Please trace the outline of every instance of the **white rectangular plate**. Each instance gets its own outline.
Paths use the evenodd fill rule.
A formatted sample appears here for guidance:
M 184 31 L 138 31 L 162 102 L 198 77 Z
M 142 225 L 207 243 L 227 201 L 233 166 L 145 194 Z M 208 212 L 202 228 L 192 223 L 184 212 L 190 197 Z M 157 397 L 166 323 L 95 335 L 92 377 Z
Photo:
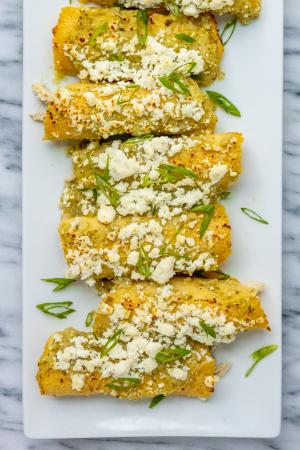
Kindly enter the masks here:
M 74 326 L 84 329 L 84 319 L 88 311 L 96 307 L 97 299 L 93 290 L 77 284 L 55 295 L 48 284 L 39 280 L 44 277 L 64 276 L 64 263 L 57 232 L 59 213 L 57 206 L 65 177 L 71 174 L 70 163 L 64 154 L 64 146 L 42 141 L 43 127 L 29 118 L 29 114 L 36 111 L 39 106 L 31 91 L 32 82 L 47 81 L 52 78 L 51 29 L 56 22 L 61 7 L 68 4 L 68 0 L 50 0 L 46 1 L 24 0 L 24 109 L 23 132 L 23 268 L 24 377 L 23 382 L 24 424 L 26 436 L 33 438 L 119 437 L 142 436 L 208 436 L 273 437 L 279 433 L 281 414 L 281 349 L 258 365 L 251 377 L 245 379 L 244 374 L 250 363 L 249 354 L 262 346 L 275 343 L 281 344 L 281 207 L 282 137 L 282 58 L 283 0 L 263 0 L 263 11 L 260 19 L 246 27 L 239 25 L 230 43 L 226 46 L 223 64 L 226 79 L 217 83 L 213 88 L 231 99 L 242 111 L 242 119 L 235 118 L 218 110 L 219 120 L 217 131 L 242 131 L 245 136 L 243 162 L 244 172 L 226 204 L 233 229 L 233 253 L 225 267 L 226 272 L 233 274 L 243 281 L 260 280 L 267 284 L 263 297 L 263 303 L 270 320 L 273 333 L 256 332 L 241 336 L 231 345 L 218 350 L 219 359 L 232 362 L 232 370 L 219 384 L 213 397 L 207 402 L 185 398 L 169 398 L 154 409 L 149 410 L 147 401 L 132 403 L 104 397 L 55 399 L 40 396 L 35 378 L 36 363 L 47 337 L 53 332 L 67 326 Z M 74 300 L 77 312 L 63 322 L 37 311 L 34 306 L 42 301 Z M 247 207 L 259 212 L 270 221 L 268 226 L 251 220 L 240 212 L 240 207 Z

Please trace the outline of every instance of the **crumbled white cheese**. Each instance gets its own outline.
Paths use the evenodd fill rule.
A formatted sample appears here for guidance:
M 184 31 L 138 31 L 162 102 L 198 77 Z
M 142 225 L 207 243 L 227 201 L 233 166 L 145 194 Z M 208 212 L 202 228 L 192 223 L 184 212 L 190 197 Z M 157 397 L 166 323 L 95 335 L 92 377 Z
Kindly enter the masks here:
M 219 182 L 226 174 L 228 170 L 228 169 L 227 165 L 223 164 L 216 164 L 218 165 L 214 165 L 209 171 L 209 175 L 212 183 L 215 184 Z
M 105 80 L 112 82 L 132 79 L 135 84 L 150 88 L 161 83 L 157 80 L 159 76 L 167 75 L 179 67 L 190 63 L 191 61 L 196 63 L 192 70 L 192 74 L 196 75 L 202 72 L 204 64 L 203 56 L 198 50 L 181 47 L 177 49 L 165 46 L 163 43 L 162 33 L 158 32 L 155 36 L 149 35 L 144 48 L 140 48 L 136 34 L 129 42 L 119 42 L 119 50 L 116 46 L 116 40 L 104 39 L 100 36 L 97 39 L 97 46 L 100 52 L 96 60 L 88 45 L 84 46 L 65 44 L 64 49 L 65 54 L 80 68 L 79 78 L 83 79 L 88 77 L 93 81 L 100 81 Z M 115 60 L 111 61 L 108 57 L 111 53 L 119 51 L 124 56 L 122 61 Z M 156 114 L 162 113 L 157 109 Z M 142 108 L 142 104 L 138 107 Z
M 43 102 L 48 103 L 54 100 L 54 95 L 44 84 L 40 83 L 34 83 L 32 86 L 33 93 Z
M 188 373 L 188 372 L 187 368 L 169 368 L 168 371 L 169 374 L 174 378 L 178 380 L 179 380 L 183 381 L 187 379 Z
M 265 288 L 265 283 L 258 281 L 252 280 L 254 281 L 250 281 L 244 284 L 246 285 L 246 286 L 254 290 L 258 293 L 261 293 Z
M 223 12 L 230 12 L 230 7 L 234 5 L 234 0 L 177 0 L 176 4 L 179 8 L 182 13 L 188 16 L 192 16 L 197 18 L 201 13 L 209 11 L 219 11 L 226 10 Z M 137 9 L 155 8 L 164 4 L 163 0 L 121 0 L 118 2 L 128 8 L 139 8 Z
M 35 113 L 31 113 L 30 116 L 33 120 L 39 122 L 43 122 L 45 118 L 45 112 L 39 112 Z
M 90 107 L 94 107 L 97 103 L 97 98 L 93 92 L 88 92 L 84 93 L 84 96 L 87 102 L 87 103 Z
M 72 374 L 71 377 L 72 385 L 72 389 L 77 391 L 81 391 L 81 390 L 84 385 L 85 375 L 83 374 Z
M 104 205 L 98 210 L 97 217 L 99 221 L 100 222 L 106 224 L 113 222 L 114 218 L 115 220 L 116 213 L 115 209 L 111 206 L 108 206 Z
M 161 259 L 154 270 L 151 275 L 151 279 L 158 283 L 159 284 L 164 284 L 173 277 L 175 273 L 174 270 L 175 261 L 175 257 L 172 256 Z
M 235 0 L 177 0 L 176 3 L 181 11 L 187 16 L 198 17 L 201 13 L 209 11 L 222 11 L 225 7 L 225 12 L 230 12 L 230 10 L 226 10 L 226 8 L 229 8 L 234 5 Z M 140 8 L 138 9 L 155 8 L 164 4 L 162 0 L 120 0 L 119 3 L 123 5 L 127 8 Z
M 171 337 L 172 336 L 175 334 L 175 329 L 173 325 L 171 324 L 159 321 L 156 322 L 157 331 L 161 334 L 165 336 Z
M 131 251 L 133 252 L 130 252 L 127 258 L 127 264 L 132 266 L 136 266 L 136 265 L 138 261 L 139 256 L 139 252 L 135 251 Z

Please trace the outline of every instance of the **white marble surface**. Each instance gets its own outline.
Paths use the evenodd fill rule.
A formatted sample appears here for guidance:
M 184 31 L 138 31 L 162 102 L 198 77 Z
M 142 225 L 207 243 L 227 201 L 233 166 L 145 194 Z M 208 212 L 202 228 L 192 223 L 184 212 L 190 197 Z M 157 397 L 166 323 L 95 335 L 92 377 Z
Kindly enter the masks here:
M 298 296 L 300 292 L 300 151 L 300 101 L 300 11 L 299 0 L 285 0 L 284 128 L 284 232 L 283 239 L 284 261 L 284 306 L 284 350 L 283 413 L 282 432 L 279 438 L 267 440 L 199 439 L 167 439 L 155 438 L 151 439 L 40 441 L 34 441 L 24 437 L 22 429 L 21 356 L 21 150 L 22 66 L 22 0 L 0 0 L 0 285 L 1 289 L 0 318 L 0 450 L 61 450 L 65 449 L 84 450 L 181 450 L 185 449 L 198 450 L 296 450 L 300 448 L 300 329 L 300 300 Z

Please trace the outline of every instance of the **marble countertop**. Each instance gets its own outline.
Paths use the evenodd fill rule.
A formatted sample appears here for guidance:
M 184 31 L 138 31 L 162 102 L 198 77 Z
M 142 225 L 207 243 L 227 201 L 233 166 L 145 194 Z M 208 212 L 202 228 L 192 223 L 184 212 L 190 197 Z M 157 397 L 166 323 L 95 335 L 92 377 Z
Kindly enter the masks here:
M 77 450 L 181 450 L 185 449 L 196 450 L 295 450 L 299 448 L 300 430 L 300 336 L 299 326 L 300 306 L 300 226 L 300 104 L 300 9 L 298 0 L 285 0 L 285 57 L 284 80 L 284 179 L 283 250 L 284 254 L 283 283 L 284 360 L 283 367 L 283 411 L 282 432 L 278 439 L 259 440 L 186 438 L 175 439 L 159 438 L 148 439 L 37 441 L 25 438 L 22 429 L 21 354 L 21 123 L 22 101 L 22 0 L 0 0 L 0 218 L 0 283 L 2 294 L 0 309 L 0 450 L 62 450 L 67 448 Z

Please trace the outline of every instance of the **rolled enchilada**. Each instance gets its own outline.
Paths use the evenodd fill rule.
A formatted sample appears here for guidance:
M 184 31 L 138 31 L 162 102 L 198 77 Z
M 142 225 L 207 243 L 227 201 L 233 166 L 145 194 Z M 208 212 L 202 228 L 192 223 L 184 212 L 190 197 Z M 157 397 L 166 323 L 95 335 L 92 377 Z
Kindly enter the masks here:
M 214 390 L 215 383 L 218 379 L 215 375 L 215 361 L 212 357 L 208 348 L 198 344 L 193 345 L 194 353 L 184 360 L 184 373 L 189 373 L 184 380 L 177 363 L 169 364 L 164 364 L 154 370 L 149 365 L 150 358 L 138 358 L 144 368 L 142 374 L 139 369 L 134 376 L 121 376 L 117 364 L 122 369 L 123 361 L 113 358 L 114 355 L 101 357 L 101 353 L 109 337 L 95 337 L 94 333 L 83 333 L 72 328 L 68 328 L 62 332 L 55 333 L 49 338 L 38 364 L 39 368 L 37 379 L 41 394 L 45 395 L 60 396 L 105 394 L 123 399 L 134 400 L 161 395 L 169 395 L 173 394 L 197 397 L 204 399 L 209 397 Z M 110 367 L 109 372 L 105 367 Z M 126 351 L 126 343 L 123 350 Z
M 206 86 L 213 82 L 218 77 L 220 63 L 223 53 L 223 46 L 219 37 L 215 19 L 208 14 L 190 20 L 182 16 L 164 15 L 149 11 L 144 24 L 143 19 L 139 20 L 139 11 L 116 8 L 84 8 L 64 7 L 61 12 L 57 26 L 53 30 L 53 45 L 55 66 L 58 75 L 77 75 L 82 79 L 88 79 L 95 82 L 106 81 L 132 80 L 143 85 L 141 79 L 146 80 L 150 72 L 158 76 L 167 74 L 179 66 L 193 61 L 197 63 L 193 71 L 199 80 L 199 84 Z M 145 39 L 141 41 L 142 33 L 146 33 Z
M 78 83 L 65 86 L 52 95 L 48 105 L 44 122 L 44 138 L 52 140 L 94 140 L 127 133 L 137 137 L 148 133 L 177 135 L 195 132 L 202 133 L 210 133 L 214 131 L 217 119 L 212 104 L 207 95 L 200 90 L 196 82 L 189 78 L 185 78 L 185 86 L 188 90 L 188 95 L 183 95 L 173 91 L 162 85 L 156 85 L 152 90 L 127 82 L 119 82 L 111 84 L 96 84 Z
M 207 213 L 189 211 L 185 214 L 167 220 L 156 217 L 138 216 L 117 216 L 113 222 L 108 224 L 100 223 L 96 217 L 86 217 L 62 218 L 59 228 L 59 232 L 65 257 L 68 266 L 66 277 L 79 278 L 87 281 L 89 285 L 93 285 L 95 279 L 128 276 L 136 280 L 150 279 L 160 284 L 164 284 L 177 273 L 187 273 L 191 275 L 197 270 L 212 270 L 218 267 L 229 256 L 231 248 L 230 227 L 227 215 L 222 205 L 217 205 Z
M 104 394 L 132 400 L 160 395 L 166 396 L 174 394 L 206 398 L 214 391 L 214 386 L 217 381 L 215 362 L 210 353 L 209 347 L 217 342 L 231 343 L 237 333 L 254 329 L 268 329 L 268 322 L 255 289 L 241 285 L 237 280 L 208 280 L 185 278 L 176 278 L 162 288 L 151 282 L 134 283 L 128 280 L 121 280 L 114 283 L 110 291 L 104 295 L 96 314 L 92 333 L 83 333 L 70 328 L 54 334 L 49 338 L 39 362 L 39 369 L 37 377 L 41 393 L 45 395 L 81 395 Z
M 68 148 L 73 160 L 73 175 L 71 180 L 66 182 L 62 197 L 61 204 L 65 216 L 71 217 L 83 215 L 90 216 L 97 215 L 100 222 L 109 223 L 113 221 L 116 214 L 127 215 L 152 213 L 154 209 L 159 218 L 169 218 L 190 209 L 197 203 L 210 204 L 215 202 L 219 195 L 223 195 L 238 178 L 241 171 L 241 150 L 243 139 L 240 133 L 224 133 L 212 135 L 199 135 L 172 137 L 163 136 L 159 137 L 149 136 L 125 141 L 117 140 L 101 144 L 97 142 L 83 143 Z M 117 204 L 111 205 L 113 193 L 118 195 Z M 100 178 L 107 172 L 106 184 Z M 105 188 L 115 189 L 110 194 Z

